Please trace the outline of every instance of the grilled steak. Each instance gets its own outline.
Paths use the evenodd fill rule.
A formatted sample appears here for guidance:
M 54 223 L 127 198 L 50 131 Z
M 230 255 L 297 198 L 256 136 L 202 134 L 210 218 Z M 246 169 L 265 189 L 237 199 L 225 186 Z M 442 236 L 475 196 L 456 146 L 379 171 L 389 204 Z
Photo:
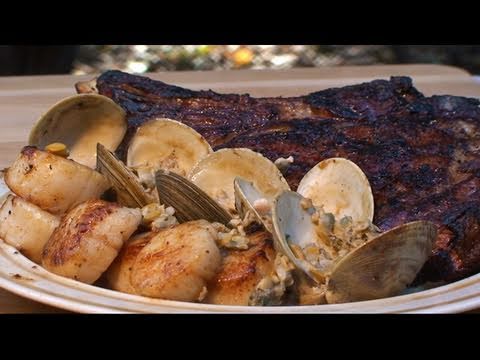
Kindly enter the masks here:
M 128 112 L 129 134 L 140 124 L 153 117 L 165 117 L 179 120 L 201 133 L 215 149 L 226 147 L 246 147 L 262 153 L 271 160 L 292 155 L 295 161 L 286 171 L 286 177 L 293 190 L 308 170 L 318 162 L 326 158 L 335 156 L 348 158 L 358 164 L 366 174 L 372 186 L 376 206 L 374 222 L 383 230 L 411 221 L 423 219 L 435 222 L 439 227 L 439 235 L 432 254 L 415 282 L 456 280 L 480 271 L 480 102 L 475 99 L 452 96 L 439 96 L 425 97 L 413 87 L 411 79 L 407 77 L 393 77 L 389 80 L 376 80 L 368 83 L 325 90 L 300 97 L 280 98 L 254 98 L 247 95 L 219 94 L 212 91 L 193 91 L 146 78 L 109 70 L 99 77 L 96 84 L 99 93 L 110 97 Z M 131 135 L 127 135 L 118 153 L 123 157 Z M 81 87 L 76 87 L 79 92 L 86 91 Z

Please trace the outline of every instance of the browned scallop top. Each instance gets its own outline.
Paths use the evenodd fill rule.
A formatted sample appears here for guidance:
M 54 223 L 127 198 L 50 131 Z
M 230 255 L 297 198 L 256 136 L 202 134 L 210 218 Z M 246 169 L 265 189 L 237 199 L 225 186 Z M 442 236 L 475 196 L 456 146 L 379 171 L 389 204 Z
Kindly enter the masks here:
M 35 155 L 36 151 L 38 151 L 38 149 L 36 147 L 32 146 L 26 146 L 21 150 L 21 154 L 25 156 L 27 158 L 33 158 Z
M 55 266 L 62 265 L 79 247 L 83 239 L 90 234 L 95 229 L 96 225 L 100 223 L 117 209 L 119 209 L 120 205 L 97 199 L 87 201 L 77 206 L 64 215 L 58 228 L 53 233 L 46 245 L 43 252 L 43 259 Z
M 138 255 L 143 248 L 149 243 L 151 239 L 157 235 L 157 232 L 150 232 L 138 236 L 138 237 L 133 238 L 123 247 L 116 260 L 128 263 L 130 266 L 129 270 L 131 270 L 131 266 Z
M 73 164 L 73 160 L 62 157 L 41 149 L 35 146 L 27 146 L 23 147 L 20 153 L 28 162 L 32 162 L 35 159 L 40 155 L 43 156 L 48 159 L 54 159 L 58 161 L 59 160 L 64 159 L 65 161 L 72 162 Z
M 5 179 L 10 187 L 17 188 L 15 183 L 10 183 L 10 176 L 20 175 L 24 176 L 29 179 L 33 179 L 34 180 L 36 176 L 38 176 L 35 172 L 40 169 L 40 161 L 46 161 L 49 165 L 49 169 L 53 171 L 52 164 L 56 163 L 59 161 L 66 163 L 74 164 L 73 160 L 61 157 L 53 154 L 46 151 L 41 150 L 34 146 L 24 146 L 20 152 L 19 159 L 23 160 L 22 164 L 26 165 L 22 167 L 17 167 L 13 166 L 8 169 L 6 173 Z M 12 174 L 13 170 L 17 173 Z
M 163 241 L 160 246 L 156 250 L 145 253 L 137 257 L 135 266 L 140 272 L 144 271 L 148 272 L 152 271 L 156 271 L 160 272 L 163 278 L 167 278 L 177 276 L 181 274 L 186 274 L 191 271 L 190 261 L 182 258 L 182 254 L 186 253 L 188 248 L 196 246 L 194 245 L 198 230 L 205 230 L 205 226 L 209 226 L 208 222 L 202 220 L 184 223 L 176 226 L 177 227 L 163 229 L 154 235 L 149 240 L 157 236 Z M 162 240 L 172 238 L 171 240 Z
M 160 260 L 160 263 L 155 263 L 157 266 L 160 265 L 162 277 L 169 278 L 188 271 L 189 267 L 189 263 L 182 261 L 182 253 L 187 245 L 183 244 L 176 246 L 170 244 L 167 240 L 165 247 L 158 251 L 137 258 L 137 266 L 142 269 L 148 271 L 149 265 L 152 261 Z
M 213 290 L 218 292 L 219 288 L 237 290 L 241 291 L 242 284 L 250 284 L 255 285 L 273 269 L 274 252 L 270 234 L 263 231 L 248 236 L 253 245 L 247 250 L 231 250 L 225 257 L 221 268 L 212 282 Z M 248 290 L 254 290 L 250 285 Z

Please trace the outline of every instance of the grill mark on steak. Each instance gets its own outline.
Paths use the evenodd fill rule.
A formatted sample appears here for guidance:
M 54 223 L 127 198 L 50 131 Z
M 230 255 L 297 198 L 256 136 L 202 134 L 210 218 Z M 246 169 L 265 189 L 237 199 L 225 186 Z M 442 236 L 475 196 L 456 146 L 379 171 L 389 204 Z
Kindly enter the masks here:
M 375 222 L 383 231 L 411 220 L 425 219 L 435 222 L 439 227 L 439 235 L 432 254 L 419 275 L 416 282 L 460 279 L 480 270 L 480 102 L 475 99 L 447 95 L 426 97 L 413 87 L 411 78 L 405 77 L 394 77 L 346 87 L 328 89 L 300 97 L 280 98 L 253 98 L 248 95 L 221 94 L 211 91 L 194 91 L 118 71 L 107 71 L 96 80 L 99 93 L 108 96 L 125 109 L 128 115 L 129 131 L 118 151 L 124 159 L 127 146 L 136 127 L 152 117 L 168 117 L 185 123 L 203 135 L 215 150 L 226 147 L 245 147 L 260 152 L 271 160 L 292 155 L 295 160 L 284 175 L 294 190 L 308 169 L 323 159 L 334 156 L 345 157 L 357 163 L 367 175 L 372 186 L 375 202 Z

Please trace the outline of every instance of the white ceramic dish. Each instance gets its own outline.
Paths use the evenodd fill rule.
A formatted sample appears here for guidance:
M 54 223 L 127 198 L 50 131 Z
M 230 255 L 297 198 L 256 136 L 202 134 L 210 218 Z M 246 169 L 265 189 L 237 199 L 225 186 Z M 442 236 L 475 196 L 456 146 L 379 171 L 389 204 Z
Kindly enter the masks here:
M 192 312 L 263 313 L 402 313 L 406 312 L 417 313 L 443 313 L 462 312 L 474 309 L 480 308 L 480 274 L 471 277 L 455 283 L 416 293 L 383 299 L 344 304 L 304 306 L 260 307 L 226 306 L 169 301 L 132 295 L 86 284 L 50 273 L 39 265 L 31 261 L 11 246 L 0 239 L 0 287 L 19 295 L 49 305 L 76 312 L 91 313 L 165 313 Z M 0 173 L 0 197 L 5 194 L 8 190 Z
M 191 313 L 219 313 L 223 312 L 230 313 L 444 313 L 463 312 L 480 307 L 480 274 L 471 277 L 448 285 L 412 294 L 377 300 L 343 304 L 310 306 L 276 307 L 257 307 L 225 306 L 168 301 L 131 295 L 85 284 L 50 273 L 21 255 L 17 250 L 0 240 L 0 287 L 19 295 L 45 304 L 77 312 L 88 313 L 176 313 L 184 312 Z
M 77 312 L 92 313 L 129 313 L 136 312 L 158 313 L 202 312 L 265 313 L 450 313 L 480 309 L 480 274 L 451 284 L 417 293 L 372 301 L 333 305 L 294 307 L 241 307 L 186 303 L 153 299 L 125 294 L 81 283 L 51 274 L 19 253 L 0 239 L 0 287 L 23 297 L 56 307 Z M 157 78 L 166 82 L 201 89 L 211 89 L 222 92 L 248 92 L 257 96 L 298 95 L 328 87 L 340 86 L 378 78 L 387 78 L 391 75 L 411 75 L 415 80 L 415 85 L 426 94 L 451 93 L 457 95 L 480 97 L 480 87 L 466 71 L 454 68 L 428 65 L 398 65 L 396 66 L 325 68 L 275 72 L 271 71 L 197 72 L 154 74 L 151 78 Z M 0 112 L 2 116 L 2 132 L 0 136 L 0 162 L 3 168 L 12 162 L 25 142 L 34 120 L 49 106 L 63 97 L 73 94 L 73 84 L 80 79 L 70 76 L 24 77 L 3 79 L 0 88 Z

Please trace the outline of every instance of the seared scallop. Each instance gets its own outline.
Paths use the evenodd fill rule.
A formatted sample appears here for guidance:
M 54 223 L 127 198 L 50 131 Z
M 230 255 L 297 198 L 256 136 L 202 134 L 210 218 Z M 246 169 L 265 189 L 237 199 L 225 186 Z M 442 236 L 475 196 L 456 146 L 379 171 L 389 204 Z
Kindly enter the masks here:
M 14 193 L 28 201 L 53 214 L 60 215 L 77 205 L 87 200 L 97 198 L 109 188 L 109 183 L 101 174 L 85 166 L 70 160 L 36 148 L 27 146 L 23 148 L 19 156 L 5 174 L 5 182 Z
M 254 245 L 247 250 L 234 250 L 229 252 L 225 257 L 221 268 L 210 284 L 208 293 L 204 303 L 226 305 L 249 305 L 249 301 L 250 297 L 254 292 L 258 283 L 266 276 L 271 275 L 274 271 L 275 250 L 273 248 L 270 234 L 262 231 L 253 234 L 249 236 L 250 243 Z
M 212 224 L 204 220 L 197 220 L 184 223 L 174 227 L 160 231 L 139 253 L 133 265 L 131 276 L 131 282 L 137 293 L 146 296 L 165 299 L 183 301 L 198 301 L 205 295 L 207 283 L 214 277 L 221 264 L 221 255 L 215 241 L 216 237 L 216 232 Z
M 111 289 L 127 293 L 133 294 L 137 293 L 131 284 L 131 280 L 130 280 L 133 264 L 141 250 L 146 246 L 153 237 L 157 235 L 157 232 L 147 232 L 134 236 L 127 241 L 120 252 L 105 274 L 106 279 L 108 284 Z
M 41 262 L 41 255 L 44 246 L 49 239 L 54 230 L 59 224 L 60 220 L 55 216 L 26 201 L 21 198 L 11 194 L 6 197 L 0 208 L 0 236 L 5 242 L 14 247 L 31 260 L 37 263 Z
M 59 226 L 54 232 L 45 246 L 42 258 L 42 264 L 45 268 L 53 273 L 90 284 L 96 281 L 110 265 L 118 254 L 124 243 L 138 227 L 141 221 L 141 210 L 126 208 L 114 203 L 110 203 L 102 200 L 90 200 L 77 206 L 64 215 Z

